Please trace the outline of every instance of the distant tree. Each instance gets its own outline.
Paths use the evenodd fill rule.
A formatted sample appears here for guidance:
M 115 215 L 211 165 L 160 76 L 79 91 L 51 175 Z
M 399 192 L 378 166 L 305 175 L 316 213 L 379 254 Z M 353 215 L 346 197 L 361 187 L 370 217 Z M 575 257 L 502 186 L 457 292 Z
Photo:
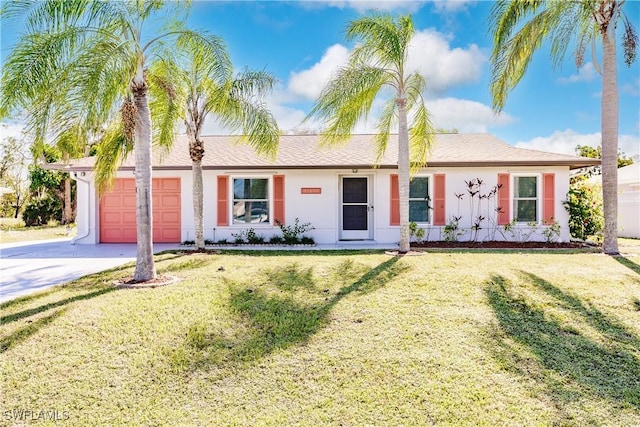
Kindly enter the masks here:
M 28 166 L 30 159 L 28 149 L 28 145 L 21 139 L 14 137 L 8 137 L 1 142 L 0 149 L 0 186 L 11 192 L 0 192 L 0 208 L 2 216 L 10 216 L 17 218 L 24 205 L 28 201 L 29 189 Z
M 400 207 L 400 253 L 407 253 L 410 248 L 409 198 L 410 173 L 425 165 L 429 148 L 434 138 L 434 131 L 423 98 L 426 82 L 420 74 L 407 70 L 408 48 L 415 31 L 410 14 L 396 18 L 387 14 L 374 13 L 350 22 L 346 32 L 348 40 L 358 42 L 350 55 L 348 66 L 338 70 L 323 89 L 308 117 L 316 116 L 329 125 L 322 133 L 323 141 L 328 144 L 337 144 L 347 142 L 359 119 L 367 116 L 378 94 L 388 95 L 376 127 L 378 132 L 374 138 L 379 159 L 386 150 L 392 127 L 398 123 L 398 175 Z
M 45 225 L 50 221 L 64 222 L 64 206 L 68 199 L 71 218 L 75 217 L 75 206 L 73 202 L 75 191 L 75 182 L 71 182 L 68 172 L 49 170 L 42 167 L 42 163 L 49 163 L 58 162 L 62 159 L 62 155 L 56 147 L 46 145 L 38 148 L 32 148 L 32 150 L 40 153 L 40 159 L 29 166 L 29 179 L 30 201 L 26 204 L 23 214 L 23 220 L 27 226 Z M 69 189 L 65 188 L 69 182 Z
M 580 156 L 598 159 L 602 159 L 602 146 L 600 145 L 595 148 L 587 145 L 577 145 L 575 148 L 576 154 Z M 633 159 L 627 156 L 622 152 L 618 149 L 618 158 L 617 160 L 618 168 L 620 168 L 634 163 Z

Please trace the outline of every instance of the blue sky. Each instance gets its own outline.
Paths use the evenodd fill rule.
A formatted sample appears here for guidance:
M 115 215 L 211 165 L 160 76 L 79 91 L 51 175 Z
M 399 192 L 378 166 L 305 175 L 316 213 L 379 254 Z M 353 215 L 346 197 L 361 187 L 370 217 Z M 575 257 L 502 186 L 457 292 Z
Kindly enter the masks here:
M 492 111 L 489 91 L 491 38 L 488 28 L 488 17 L 492 2 L 478 1 L 240 1 L 224 2 L 195 0 L 188 21 L 189 27 L 204 29 L 221 36 L 226 42 L 236 68 L 266 69 L 278 76 L 279 84 L 267 101 L 283 130 L 289 131 L 295 128 L 318 129 L 314 123 L 300 124 L 333 70 L 344 64 L 352 46 L 345 41 L 344 30 L 349 21 L 374 8 L 395 13 L 411 13 L 417 33 L 412 43 L 410 63 L 426 77 L 428 88 L 426 103 L 436 126 L 466 132 L 489 132 L 514 145 L 549 151 L 572 153 L 576 144 L 597 145 L 600 141 L 600 103 L 601 79 L 587 54 L 585 66 L 578 70 L 569 54 L 560 68 L 554 69 L 545 48 L 538 52 L 519 86 L 510 94 L 503 112 L 496 116 Z M 640 66 L 637 61 L 629 69 L 624 63 L 619 48 L 620 128 L 619 147 L 628 155 L 640 155 Z M 640 1 L 627 1 L 625 11 L 640 32 Z M 205 133 L 224 133 L 214 121 L 206 123 Z M 357 132 L 369 132 L 374 129 L 372 121 L 358 126 Z M 3 57 L 8 46 L 2 41 Z M 8 38 L 3 28 L 3 41 Z

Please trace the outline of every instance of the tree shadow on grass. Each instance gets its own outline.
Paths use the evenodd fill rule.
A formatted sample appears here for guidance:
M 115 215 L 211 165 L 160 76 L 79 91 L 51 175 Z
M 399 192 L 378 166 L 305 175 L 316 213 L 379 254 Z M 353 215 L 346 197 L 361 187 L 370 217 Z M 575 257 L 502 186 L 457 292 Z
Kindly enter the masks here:
M 75 296 L 52 302 L 36 307 L 10 314 L 0 317 L 0 325 L 7 324 L 24 318 L 33 316 L 52 309 L 78 301 L 90 299 L 116 290 L 118 288 L 112 287 L 107 287 L 83 294 L 75 295 Z
M 498 342 L 496 353 L 501 359 L 506 356 L 509 366 L 528 378 L 532 376 L 542 380 L 548 388 L 551 398 L 562 403 L 595 396 L 640 409 L 640 361 L 638 357 L 638 338 L 621 324 L 607 316 L 592 306 L 586 306 L 576 297 L 568 294 L 541 278 L 529 273 L 523 273 L 530 283 L 556 299 L 566 311 L 567 315 L 581 321 L 585 321 L 602 334 L 604 343 L 594 341 L 580 331 L 566 325 L 539 305 L 513 294 L 509 280 L 499 275 L 492 276 L 485 290 L 488 300 L 496 315 L 501 329 L 508 337 L 526 348 L 534 357 L 523 360 L 519 353 L 505 338 Z M 540 378 L 535 377 L 538 371 Z
M 619 255 L 620 256 L 613 256 L 612 258 L 619 263 L 630 269 L 637 274 L 640 275 L 640 265 L 634 262 L 623 256 Z
M 406 264 L 397 264 L 399 257 L 393 257 L 375 267 L 367 269 L 348 260 L 335 267 L 331 278 L 339 276 L 345 281 L 359 273 L 357 278 L 341 287 L 339 291 L 331 294 L 328 289 L 320 289 L 312 269 L 301 269 L 297 263 L 283 267 L 278 275 L 271 269 L 263 271 L 263 285 L 248 287 L 244 284 L 229 281 L 231 310 L 239 315 L 240 332 L 233 336 L 212 332 L 212 325 L 193 324 L 186 333 L 185 346 L 171 351 L 169 356 L 175 368 L 181 369 L 202 367 L 214 364 L 256 360 L 278 349 L 283 349 L 303 343 L 328 323 L 328 316 L 333 308 L 346 297 L 355 293 L 366 294 L 382 287 L 409 268 Z
M 65 307 L 55 311 L 51 314 L 40 318 L 34 321 L 29 321 L 25 326 L 13 331 L 9 335 L 0 337 L 0 354 L 1 354 L 23 341 L 59 317 L 67 311 L 69 307 Z

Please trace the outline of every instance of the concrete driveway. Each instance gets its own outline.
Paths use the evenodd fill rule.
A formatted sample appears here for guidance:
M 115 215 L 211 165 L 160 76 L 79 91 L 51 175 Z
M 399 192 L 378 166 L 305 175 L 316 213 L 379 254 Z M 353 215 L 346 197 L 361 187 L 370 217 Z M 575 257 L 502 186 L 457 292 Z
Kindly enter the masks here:
M 136 244 L 128 244 L 71 245 L 71 238 L 43 241 L 37 241 L 7 244 L 0 244 L 0 302 L 5 302 L 14 298 L 70 281 L 86 275 L 116 267 L 135 260 L 136 256 Z M 154 251 L 159 252 L 164 250 L 177 248 L 178 244 L 154 244 Z

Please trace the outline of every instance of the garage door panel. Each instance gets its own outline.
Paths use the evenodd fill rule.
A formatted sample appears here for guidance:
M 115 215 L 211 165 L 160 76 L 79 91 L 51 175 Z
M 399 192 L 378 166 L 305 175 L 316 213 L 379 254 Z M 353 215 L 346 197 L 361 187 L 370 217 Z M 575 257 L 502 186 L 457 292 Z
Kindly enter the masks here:
M 136 242 L 137 240 L 137 229 L 135 228 L 128 228 L 123 230 L 123 239 L 128 242 Z
M 172 179 L 166 179 L 162 180 L 161 184 L 163 192 L 171 192 L 180 193 L 180 180 L 176 178 Z
M 135 188 L 136 190 L 135 183 L 135 179 L 119 179 L 121 180 L 116 180 L 121 182 L 121 190 L 133 192 L 135 195 Z
M 122 223 L 125 225 L 133 225 L 135 229 L 135 227 L 137 222 L 136 219 L 136 213 L 134 212 L 124 212 L 122 215 Z
M 103 222 L 107 225 L 121 224 L 122 220 L 122 215 L 118 212 L 105 212 L 102 216 L 101 222 Z
M 136 226 L 136 203 L 135 180 L 127 178 L 116 179 L 112 190 L 101 198 L 100 205 L 100 228 L 101 242 L 123 242 L 135 243 L 137 239 Z M 153 178 L 153 222 L 154 242 L 180 242 L 181 234 L 181 211 L 180 178 Z

